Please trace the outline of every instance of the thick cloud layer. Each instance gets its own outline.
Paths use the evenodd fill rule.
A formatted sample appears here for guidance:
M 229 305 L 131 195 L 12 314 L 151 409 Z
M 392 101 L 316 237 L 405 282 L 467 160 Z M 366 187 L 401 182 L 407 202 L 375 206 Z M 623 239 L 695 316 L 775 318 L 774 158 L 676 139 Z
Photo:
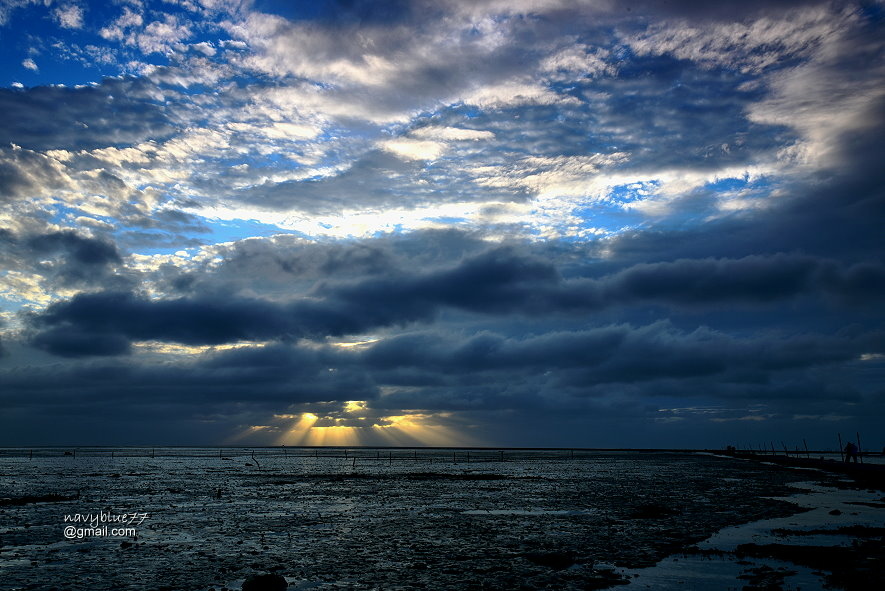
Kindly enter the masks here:
M 41 3 L 0 9 L 0 27 L 8 45 L 0 101 L 0 387 L 2 444 L 83 443 L 82 432 L 95 434 L 90 443 L 390 443 L 518 445 L 711 446 L 806 437 L 810 445 L 828 445 L 833 431 L 876 433 L 885 413 L 885 245 L 880 223 L 885 215 L 883 50 L 881 14 L 867 3 L 766 2 L 507 2 L 324 2 L 312 8 L 224 2 L 147 3 L 83 11 L 83 19 L 59 27 Z

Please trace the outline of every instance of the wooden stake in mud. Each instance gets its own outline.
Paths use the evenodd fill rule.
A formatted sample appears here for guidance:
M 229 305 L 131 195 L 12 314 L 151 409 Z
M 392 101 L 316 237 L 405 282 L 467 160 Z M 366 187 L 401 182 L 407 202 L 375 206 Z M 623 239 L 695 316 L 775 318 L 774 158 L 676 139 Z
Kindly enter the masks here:
M 859 436 L 859 432 L 856 432 L 857 447 L 858 447 L 857 455 L 860 460 L 860 463 L 863 464 L 863 458 L 861 450 L 862 450 L 861 445 L 861 441 Z
M 781 441 L 781 444 L 785 452 L 785 454 L 788 458 L 789 456 L 789 452 L 787 446 L 783 443 L 785 442 Z
M 259 462 L 256 459 L 254 450 L 252 450 L 251 455 L 252 458 L 255 462 L 258 467 L 259 471 L 260 470 L 262 469 Z
M 844 448 L 842 443 L 841 434 L 842 433 L 837 433 L 839 442 L 839 449 L 840 457 L 841 461 L 845 461 L 844 454 Z
M 803 444 L 805 448 L 806 454 L 807 457 L 810 458 L 810 455 L 806 440 L 803 437 Z

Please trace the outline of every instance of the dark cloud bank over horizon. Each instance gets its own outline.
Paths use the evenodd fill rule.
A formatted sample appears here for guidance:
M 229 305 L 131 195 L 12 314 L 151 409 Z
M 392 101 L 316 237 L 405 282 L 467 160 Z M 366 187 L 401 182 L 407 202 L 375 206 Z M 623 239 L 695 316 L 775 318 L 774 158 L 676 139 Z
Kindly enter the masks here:
M 829 5 L 818 3 L 680 3 L 635 3 L 647 19 L 677 19 L 669 55 L 626 42 L 630 35 L 661 33 L 646 23 L 627 19 L 618 3 L 600 12 L 604 28 L 571 36 L 583 43 L 620 36 L 609 52 L 568 54 L 544 72 L 545 90 L 559 92 L 559 104 L 519 77 L 510 103 L 483 96 L 427 115 L 440 138 L 395 119 L 376 145 L 359 152 L 337 136 L 350 123 L 360 146 L 397 107 L 414 114 L 485 78 L 491 87 L 518 75 L 521 62 L 543 63 L 545 43 L 586 25 L 570 8 L 506 21 L 513 39 L 471 70 L 474 38 L 468 35 L 458 64 L 410 63 L 409 26 L 426 35 L 432 24 L 417 10 L 364 2 L 317 16 L 313 41 L 329 63 L 333 115 L 300 121 L 295 132 L 317 144 L 292 150 L 293 159 L 335 168 L 321 144 L 343 157 L 337 172 L 298 176 L 272 162 L 258 166 L 250 133 L 274 136 L 261 111 L 289 100 L 306 111 L 310 95 L 261 97 L 277 83 L 266 71 L 219 89 L 217 120 L 211 103 L 175 105 L 210 83 L 171 93 L 175 62 L 144 77 L 126 76 L 81 88 L 0 89 L 5 125 L 0 132 L 0 203 L 25 221 L 0 232 L 0 256 L 13 297 L 0 320 L 0 398 L 4 406 L 0 445 L 81 444 L 218 444 L 258 426 L 242 443 L 272 444 L 302 412 L 354 427 L 403 415 L 420 416 L 480 444 L 509 446 L 704 447 L 806 439 L 811 447 L 832 447 L 836 432 L 880 433 L 885 413 L 885 192 L 885 98 L 877 89 L 859 85 L 857 95 L 870 98 L 856 116 L 831 134 L 826 126 L 842 114 L 820 107 L 883 69 L 868 60 L 880 47 L 881 15 L 864 3 L 851 13 L 861 24 L 809 67 L 817 35 L 778 36 L 776 19 Z M 527 204 L 548 183 L 572 191 L 575 173 L 593 179 L 607 157 L 615 175 L 710 171 L 777 160 L 761 181 L 744 180 L 752 205 L 724 209 L 732 190 L 701 183 L 670 197 L 652 216 L 623 205 L 621 229 L 602 236 L 550 235 L 507 220 L 378 233 L 371 237 L 305 239 L 296 232 L 211 242 L 212 206 L 231 204 L 308 215 L 426 205 L 492 202 L 502 210 Z M 418 88 L 379 85 L 377 100 L 356 101 L 367 91 L 333 67 L 352 52 L 358 64 L 362 47 L 319 39 L 328 28 L 339 38 L 363 26 L 391 60 L 408 62 Z M 705 28 L 767 17 L 772 38 L 733 58 L 734 46 L 704 43 Z M 82 180 L 95 217 L 41 209 Z M 147 264 L 144 246 L 203 246 L 200 255 L 181 263 L 168 253 Z M 206 129 L 169 148 L 162 142 L 200 122 Z M 294 44 L 297 24 L 276 22 L 273 33 Z M 194 179 L 180 175 L 169 162 L 190 158 Z M 559 80 L 576 62 L 591 74 Z M 234 110 L 255 118 L 225 128 Z M 407 155 L 379 145 L 396 136 Z M 279 55 L 287 82 L 300 75 Z M 130 179 L 159 164 L 167 167 L 137 182 Z M 405 27 L 382 44 L 379 29 Z M 314 136 L 310 124 L 335 124 Z M 366 401 L 356 415 L 347 401 Z M 798 137 L 812 148 L 797 154 Z M 268 67 L 257 59 L 237 67 Z M 143 142 L 149 152 L 124 151 Z M 423 160 L 409 149 L 436 154 Z
M 699 445 L 694 436 L 665 438 L 667 421 L 709 416 L 723 437 L 754 433 L 759 423 L 776 424 L 785 433 L 816 440 L 807 430 L 819 418 L 847 416 L 871 428 L 885 400 L 881 379 L 885 332 L 881 319 L 885 282 L 881 242 L 866 213 L 882 206 L 883 196 L 875 183 L 849 182 L 859 167 L 833 176 L 756 215 L 724 220 L 702 232 L 676 230 L 588 243 L 494 245 L 457 231 L 431 231 L 323 246 L 271 241 L 232 244 L 222 264 L 188 281 L 171 278 L 183 291 L 178 296 L 157 298 L 131 291 L 89 291 L 55 303 L 28 319 L 31 344 L 69 362 L 57 375 L 4 374 L 5 387 L 30 394 L 9 404 L 13 414 L 38 400 L 73 395 L 68 384 L 80 384 L 77 408 L 63 405 L 64 413 L 91 415 L 90 408 L 115 421 L 131 404 L 142 405 L 158 419 L 165 412 L 195 417 L 216 414 L 256 420 L 292 405 L 301 408 L 355 399 L 371 400 L 374 407 L 464 412 L 489 417 L 500 411 L 528 418 L 531 414 L 585 416 L 594 433 L 561 444 Z M 220 345 L 252 340 L 276 342 L 258 350 L 207 353 L 185 365 L 122 362 L 137 342 L 154 341 L 187 345 Z M 833 223 L 831 206 L 811 200 L 841 201 L 839 226 L 828 236 L 797 237 L 790 252 L 779 249 L 779 235 L 763 241 L 764 231 L 778 231 L 783 212 L 822 211 L 793 219 L 810 230 Z M 356 350 L 302 344 L 302 340 L 380 333 L 400 332 Z M 495 432 L 499 444 L 558 444 L 542 422 L 530 433 Z M 268 299 L 245 294 L 258 279 L 289 284 L 296 292 Z M 67 236 L 31 240 L 30 247 L 84 250 L 87 244 Z M 617 439 L 628 416 L 646 425 L 648 435 Z M 711 252 L 710 243 L 737 258 L 685 257 L 689 251 Z M 253 266 L 251 278 L 225 272 L 242 257 Z M 636 262 L 637 253 L 649 248 L 653 239 L 656 262 Z M 840 241 L 851 225 L 860 250 Z M 697 401 L 684 408 L 669 408 L 676 399 Z M 749 328 L 774 318 L 778 321 L 765 330 Z M 114 259 L 113 251 L 97 247 L 94 254 Z M 121 401 L 119 414 L 105 407 Z M 393 391 L 379 398 L 381 386 Z M 263 266 L 267 256 L 277 268 Z

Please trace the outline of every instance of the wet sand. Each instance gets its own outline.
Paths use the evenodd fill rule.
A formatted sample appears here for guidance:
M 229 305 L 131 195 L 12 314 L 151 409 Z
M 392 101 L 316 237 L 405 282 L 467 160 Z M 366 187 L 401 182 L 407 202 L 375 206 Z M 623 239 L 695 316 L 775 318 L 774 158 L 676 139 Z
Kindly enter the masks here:
M 260 458 L 260 467 L 248 458 L 1 458 L 0 498 L 57 495 L 65 500 L 0 504 L 0 576 L 8 589 L 114 590 L 119 589 L 239 589 L 252 574 L 275 573 L 285 577 L 291 589 L 588 589 L 646 587 L 654 580 L 654 565 L 678 570 L 689 578 L 731 561 L 712 557 L 730 552 L 748 568 L 722 575 L 731 582 L 726 587 L 681 584 L 681 588 L 743 588 L 757 581 L 778 580 L 763 570 L 752 574 L 754 553 L 787 555 L 769 545 L 797 539 L 814 541 L 816 534 L 746 539 L 760 548 L 723 548 L 720 538 L 730 527 L 772 518 L 779 529 L 837 527 L 856 523 L 832 516 L 813 522 L 797 521 L 812 501 L 784 500 L 800 491 L 795 484 L 812 480 L 831 487 L 839 483 L 837 476 L 701 454 L 671 453 L 592 452 L 572 458 L 549 454 L 527 454 L 504 461 L 452 462 L 450 451 L 424 452 L 416 461 L 294 457 Z M 135 536 L 64 539 L 64 514 L 147 512 Z M 874 528 L 885 512 L 876 506 L 848 505 Z M 866 493 L 859 502 L 879 503 L 882 494 Z M 803 571 L 810 583 L 824 580 L 829 570 L 819 575 Z M 775 566 L 798 571 L 805 567 L 786 562 Z M 881 536 L 863 538 L 881 549 Z M 824 493 L 813 491 L 818 506 Z

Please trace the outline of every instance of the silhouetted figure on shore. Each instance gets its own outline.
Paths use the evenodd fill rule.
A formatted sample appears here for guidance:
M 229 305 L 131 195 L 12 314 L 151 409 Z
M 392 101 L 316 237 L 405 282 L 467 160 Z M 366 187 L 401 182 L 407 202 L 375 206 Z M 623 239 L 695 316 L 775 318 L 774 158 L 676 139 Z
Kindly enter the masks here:
M 848 442 L 845 448 L 845 462 L 848 463 L 853 459 L 854 463 L 858 463 L 858 448 L 853 442 Z

